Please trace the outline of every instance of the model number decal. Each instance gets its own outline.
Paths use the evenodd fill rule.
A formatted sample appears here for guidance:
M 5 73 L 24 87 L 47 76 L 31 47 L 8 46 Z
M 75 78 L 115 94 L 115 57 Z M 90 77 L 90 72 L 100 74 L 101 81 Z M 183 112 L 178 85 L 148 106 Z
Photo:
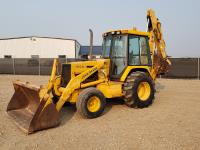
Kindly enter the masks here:
M 88 76 L 92 74 L 98 70 L 98 68 L 96 67 L 94 68 L 88 72 L 86 74 L 82 76 L 82 80 L 86 80 L 84 79 L 88 78 Z

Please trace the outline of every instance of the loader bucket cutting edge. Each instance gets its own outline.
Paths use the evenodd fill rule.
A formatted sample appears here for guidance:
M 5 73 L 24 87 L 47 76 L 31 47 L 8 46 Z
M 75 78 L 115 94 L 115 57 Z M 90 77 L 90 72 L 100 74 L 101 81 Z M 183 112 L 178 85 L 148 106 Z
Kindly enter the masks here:
M 40 88 L 36 86 L 25 83 L 18 81 L 13 82 L 13 83 L 15 91 L 9 103 L 7 108 L 7 112 L 8 114 L 23 131 L 29 134 L 39 130 L 50 128 L 59 125 L 59 113 L 56 109 L 55 104 L 51 103 L 44 108 L 46 101 L 44 100 L 40 100 L 39 94 L 40 90 Z

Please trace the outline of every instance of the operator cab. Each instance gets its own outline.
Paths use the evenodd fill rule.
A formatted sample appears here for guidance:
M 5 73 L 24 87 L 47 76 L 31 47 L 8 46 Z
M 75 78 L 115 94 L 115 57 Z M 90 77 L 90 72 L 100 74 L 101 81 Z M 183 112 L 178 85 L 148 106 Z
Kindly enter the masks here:
M 107 58 L 111 59 L 110 71 L 110 75 L 111 79 L 119 79 L 123 73 L 127 66 L 149 66 L 153 63 L 151 63 L 151 58 L 149 45 L 149 41 L 148 33 L 144 32 L 140 32 L 136 30 L 117 30 L 119 31 L 114 31 L 108 32 L 103 35 L 103 52 L 102 57 L 106 59 Z

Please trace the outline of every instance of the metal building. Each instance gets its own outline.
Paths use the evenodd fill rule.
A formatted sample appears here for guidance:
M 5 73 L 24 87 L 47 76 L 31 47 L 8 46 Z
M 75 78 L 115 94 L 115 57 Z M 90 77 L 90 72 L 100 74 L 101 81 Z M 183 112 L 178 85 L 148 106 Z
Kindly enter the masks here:
M 56 38 L 46 37 L 41 37 L 34 36 L 30 37 L 22 37 L 14 38 L 0 39 L 0 58 L 56 58 L 60 57 L 73 58 L 77 58 L 80 50 L 80 43 L 77 41 L 73 39 Z

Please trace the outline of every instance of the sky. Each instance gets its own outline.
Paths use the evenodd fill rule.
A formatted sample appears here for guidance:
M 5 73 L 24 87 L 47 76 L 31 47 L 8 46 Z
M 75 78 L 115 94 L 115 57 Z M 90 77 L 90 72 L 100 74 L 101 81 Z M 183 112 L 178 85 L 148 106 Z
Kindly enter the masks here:
M 94 33 L 94 45 L 102 45 L 102 33 L 114 29 L 130 29 L 134 27 L 142 31 L 146 31 L 146 11 L 150 8 L 154 9 L 158 18 L 159 18 L 162 24 L 163 32 L 167 48 L 166 48 L 168 56 L 177 57 L 200 57 L 199 37 L 200 33 L 200 0 L 130 0 L 0 0 L 0 38 L 5 38 L 27 36 L 44 36 L 76 39 L 82 45 L 89 45 L 89 33 L 88 29 L 91 28 Z

